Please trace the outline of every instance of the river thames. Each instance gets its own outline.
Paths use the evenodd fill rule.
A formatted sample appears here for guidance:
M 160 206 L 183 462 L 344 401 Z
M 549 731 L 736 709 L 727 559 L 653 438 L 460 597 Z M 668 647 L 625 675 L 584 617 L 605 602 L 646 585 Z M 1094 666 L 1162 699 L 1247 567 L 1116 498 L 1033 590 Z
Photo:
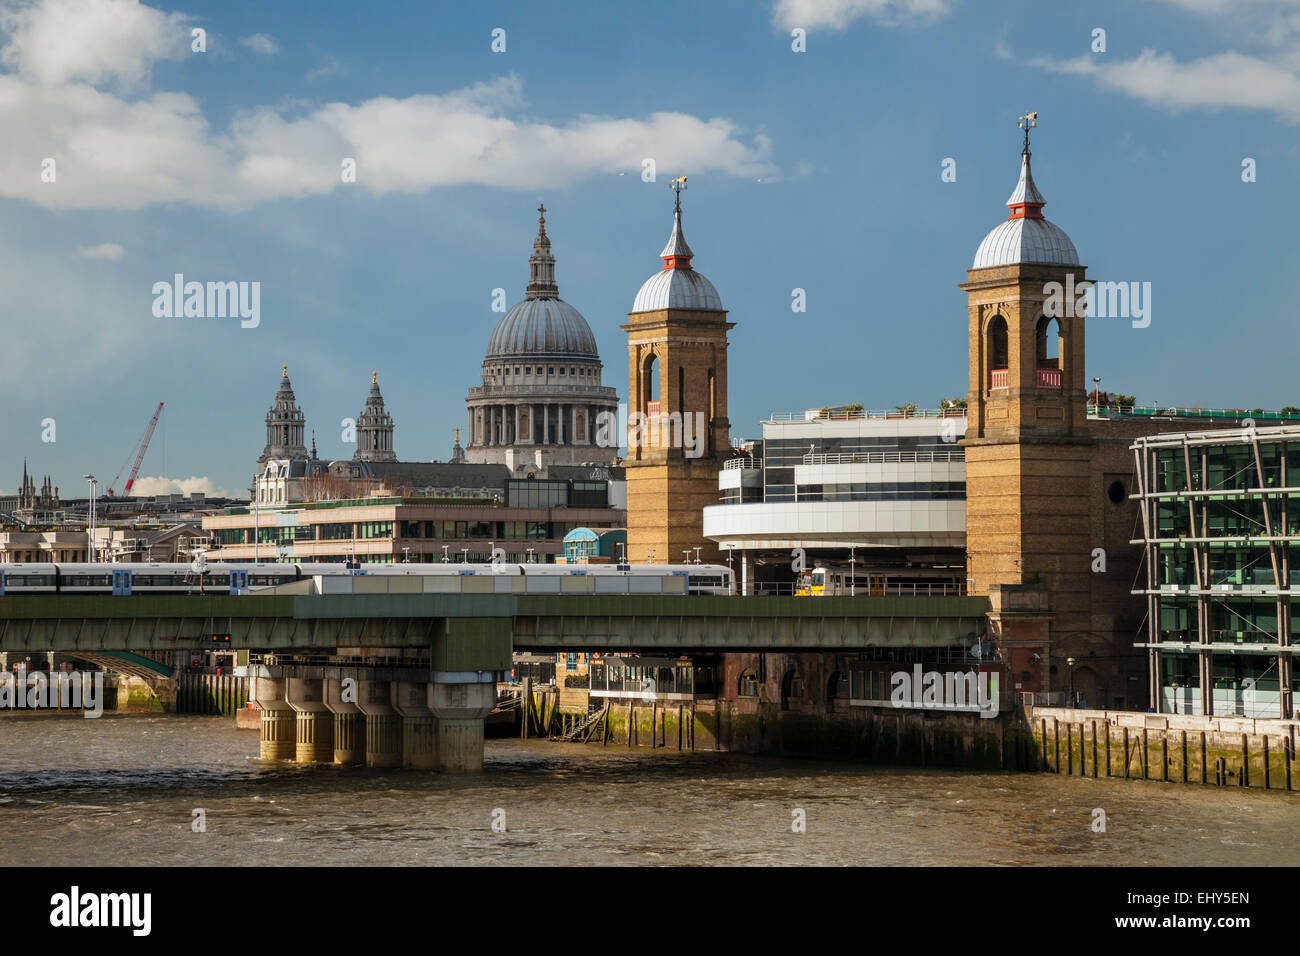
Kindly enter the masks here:
M 270 763 L 257 760 L 258 734 L 235 729 L 230 718 L 196 717 L 5 715 L 0 727 L 0 865 L 19 865 L 1017 865 L 1178 866 L 1292 863 L 1300 826 L 1295 794 L 1024 774 L 957 772 L 758 757 L 496 739 L 486 741 L 485 773 L 470 776 Z M 1106 832 L 1093 832 L 1094 808 L 1105 810 Z

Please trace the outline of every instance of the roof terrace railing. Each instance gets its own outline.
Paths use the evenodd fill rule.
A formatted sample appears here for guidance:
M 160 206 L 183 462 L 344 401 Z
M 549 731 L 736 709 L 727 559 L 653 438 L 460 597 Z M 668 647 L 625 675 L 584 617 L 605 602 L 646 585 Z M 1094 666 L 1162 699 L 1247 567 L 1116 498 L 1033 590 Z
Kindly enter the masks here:
M 920 418 L 966 418 L 966 409 L 961 407 L 933 409 L 909 409 L 904 411 L 894 410 L 840 409 L 827 407 L 819 412 L 812 410 L 801 412 L 772 412 L 767 420 L 772 423 L 785 422 L 820 422 L 862 420 L 890 420 Z
M 925 451 L 863 452 L 847 454 L 818 454 L 812 453 L 804 455 L 802 461 L 804 465 L 900 463 L 935 462 L 949 462 L 964 461 L 964 449 L 954 448 L 943 451 Z
M 723 470 L 739 470 L 760 469 L 763 467 L 761 458 L 745 457 L 736 457 L 726 461 L 723 466 Z
M 1216 409 L 1199 407 L 1120 405 L 1112 403 L 1105 403 L 1100 406 L 1093 402 L 1088 403 L 1088 414 L 1093 417 L 1105 418 L 1112 417 L 1175 417 L 1198 418 L 1229 418 L 1233 419 L 1254 418 L 1287 421 L 1300 421 L 1300 413 L 1295 413 L 1257 409 Z

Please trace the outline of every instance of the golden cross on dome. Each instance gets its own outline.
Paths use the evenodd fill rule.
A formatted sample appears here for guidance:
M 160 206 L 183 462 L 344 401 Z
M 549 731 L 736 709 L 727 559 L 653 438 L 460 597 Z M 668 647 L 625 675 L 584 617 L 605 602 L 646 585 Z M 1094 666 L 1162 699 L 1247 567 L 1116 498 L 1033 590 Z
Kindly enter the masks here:
M 372 384 L 377 384 L 377 371 L 372 371 Z
M 282 365 L 282 375 L 287 378 L 287 363 Z
M 1018 127 L 1024 130 L 1024 138 L 1023 155 L 1030 155 L 1029 143 L 1030 145 L 1030 129 L 1036 127 L 1037 111 L 1032 111 L 1018 117 Z
M 545 209 L 544 204 L 539 204 L 538 210 L 539 214 L 539 234 L 544 234 L 545 230 Z

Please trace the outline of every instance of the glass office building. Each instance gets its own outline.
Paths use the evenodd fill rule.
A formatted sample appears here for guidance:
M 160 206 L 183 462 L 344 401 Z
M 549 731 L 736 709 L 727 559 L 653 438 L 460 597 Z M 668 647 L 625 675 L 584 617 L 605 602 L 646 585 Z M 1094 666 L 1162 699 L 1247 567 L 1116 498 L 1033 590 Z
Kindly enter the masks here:
M 1135 591 L 1148 599 L 1147 632 L 1144 644 L 1150 656 L 1150 704 L 1157 712 L 1272 717 L 1293 716 L 1296 687 L 1292 666 L 1292 622 L 1300 603 L 1300 568 L 1300 426 L 1248 427 L 1146 437 L 1134 443 L 1140 517 L 1138 540 L 1145 548 L 1144 588 Z

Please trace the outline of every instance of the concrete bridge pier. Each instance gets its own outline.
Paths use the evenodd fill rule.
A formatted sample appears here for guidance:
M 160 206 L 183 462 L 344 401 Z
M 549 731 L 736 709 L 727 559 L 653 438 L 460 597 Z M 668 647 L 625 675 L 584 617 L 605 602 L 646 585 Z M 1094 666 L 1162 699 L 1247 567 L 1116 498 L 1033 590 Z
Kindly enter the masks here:
M 359 692 L 356 680 L 352 681 L 349 701 L 344 701 L 344 687 L 342 679 L 326 678 L 324 682 L 324 701 L 333 716 L 333 761 L 340 765 L 360 765 L 365 762 L 366 740 L 365 716 L 355 702 Z
M 437 729 L 437 719 L 428 705 L 427 683 L 423 682 L 393 681 L 392 686 L 392 699 L 394 707 L 401 716 L 402 724 L 402 766 L 409 769 L 438 770 Z
M 296 723 L 295 712 L 286 698 L 286 680 L 254 676 L 250 682 L 250 698 L 257 706 L 261 714 L 261 730 L 259 754 L 261 759 L 292 759 L 296 752 Z
M 447 773 L 481 772 L 483 765 L 484 733 L 484 719 L 496 704 L 496 673 L 492 671 L 434 671 L 432 682 L 427 685 L 428 707 L 437 718 L 436 732 L 437 770 Z
M 332 763 L 334 749 L 333 718 L 324 700 L 323 679 L 287 678 L 287 701 L 296 714 L 295 756 L 298 763 Z
M 391 681 L 357 680 L 357 703 L 365 718 L 365 763 L 367 767 L 386 768 L 401 766 L 402 761 L 402 717 L 391 704 Z

